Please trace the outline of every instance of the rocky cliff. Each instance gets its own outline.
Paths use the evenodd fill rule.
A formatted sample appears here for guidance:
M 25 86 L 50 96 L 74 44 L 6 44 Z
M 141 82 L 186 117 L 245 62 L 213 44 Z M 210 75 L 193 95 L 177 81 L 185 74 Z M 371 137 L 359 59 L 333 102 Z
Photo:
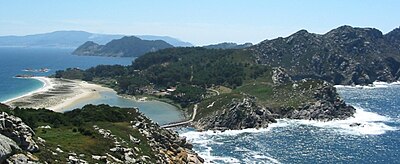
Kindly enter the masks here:
M 6 162 L 6 158 L 8 163 L 16 163 L 15 158 L 12 158 L 12 155 L 16 154 L 20 154 L 20 156 L 26 157 L 26 160 L 35 160 L 29 157 L 28 157 L 30 153 L 34 153 L 39 151 L 39 147 L 34 139 L 35 132 L 28 126 L 19 118 L 8 114 L 4 112 L 1 112 L 0 117 L 0 163 Z
M 381 31 L 373 28 L 355 28 L 348 26 L 342 26 L 322 35 L 310 33 L 305 30 L 301 30 L 288 37 L 264 41 L 250 48 L 257 56 L 257 61 L 261 64 L 275 67 L 279 66 L 285 68 L 294 79 L 312 78 L 325 80 L 335 84 L 369 84 L 375 81 L 385 81 L 390 82 L 398 80 L 400 76 L 400 45 L 400 30 L 396 29 L 384 35 Z
M 161 128 L 155 123 L 144 116 L 135 109 L 120 109 L 103 105 L 97 106 L 89 105 L 78 111 L 72 111 L 64 114 L 51 112 L 44 109 L 21 109 L 17 108 L 13 110 L 1 106 L 1 111 L 0 120 L 0 163 L 202 163 L 205 161 L 192 150 L 193 146 L 175 132 Z M 34 131 L 23 122 L 29 120 L 31 124 L 35 124 Z M 9 113 L 12 113 L 21 116 L 21 118 L 15 116 Z
M 355 109 L 351 106 L 347 105 L 338 95 L 335 88 L 328 83 L 324 83 L 316 88 L 312 89 L 312 96 L 309 100 L 299 103 L 299 105 L 281 105 L 273 107 L 260 105 L 260 104 L 256 97 L 242 93 L 242 96 L 230 99 L 226 105 L 222 105 L 219 109 L 213 111 L 197 119 L 193 122 L 193 126 L 200 130 L 220 130 L 254 128 L 266 128 L 270 124 L 276 122 L 276 119 L 288 118 L 289 119 L 298 119 L 313 120 L 328 121 L 338 119 L 345 119 L 353 116 Z M 309 91 L 301 89 L 304 94 Z M 299 85 L 294 82 L 294 86 Z M 286 102 L 290 100 L 282 100 Z M 214 102 L 213 105 L 218 102 Z

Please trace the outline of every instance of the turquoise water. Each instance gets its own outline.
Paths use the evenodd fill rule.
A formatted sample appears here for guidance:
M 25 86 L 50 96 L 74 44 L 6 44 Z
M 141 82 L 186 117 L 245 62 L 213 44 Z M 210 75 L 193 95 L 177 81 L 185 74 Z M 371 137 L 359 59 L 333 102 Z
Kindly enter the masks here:
M 53 75 L 56 70 L 61 70 L 72 67 L 78 67 L 83 69 L 102 64 L 112 64 L 129 65 L 135 59 L 131 58 L 120 58 L 98 57 L 79 56 L 71 55 L 72 49 L 37 48 L 0 48 L 0 103 L 11 98 L 16 97 L 37 89 L 44 85 L 39 81 L 31 79 L 22 79 L 14 78 L 15 75 L 20 74 L 31 74 L 41 76 Z M 25 72 L 21 70 L 29 68 L 33 69 L 48 68 L 52 70 L 46 73 L 37 73 Z
M 111 65 L 115 64 L 124 65 L 130 65 L 135 58 L 117 58 L 105 57 L 79 56 L 71 55 L 72 49 L 39 48 L 0 48 L 0 102 L 3 102 L 9 99 L 20 96 L 35 90 L 43 86 L 42 82 L 32 79 L 26 79 L 14 78 L 15 75 L 20 74 L 30 74 L 40 76 L 45 76 L 54 74 L 56 70 L 62 70 L 67 68 L 76 67 L 83 69 L 102 64 Z M 144 102 L 137 102 L 119 97 L 113 92 L 105 92 L 100 99 L 79 104 L 78 104 L 72 108 L 81 107 L 88 103 L 97 104 L 109 104 L 114 106 L 127 107 L 139 107 L 139 110 L 155 121 L 161 124 L 171 122 L 182 120 L 181 112 L 174 106 L 161 102 L 156 101 Z M 29 68 L 33 69 L 48 68 L 52 70 L 45 73 L 37 73 L 25 72 L 21 70 Z
M 100 93 L 101 94 L 101 98 L 77 104 L 65 110 L 71 110 L 76 108 L 80 108 L 89 103 L 92 104 L 108 104 L 112 106 L 127 107 L 138 107 L 141 112 L 148 116 L 153 120 L 162 125 L 167 123 L 179 121 L 184 119 L 182 112 L 172 105 L 163 102 L 155 101 L 146 101 L 142 102 L 134 101 L 118 96 L 115 92 L 105 91 Z

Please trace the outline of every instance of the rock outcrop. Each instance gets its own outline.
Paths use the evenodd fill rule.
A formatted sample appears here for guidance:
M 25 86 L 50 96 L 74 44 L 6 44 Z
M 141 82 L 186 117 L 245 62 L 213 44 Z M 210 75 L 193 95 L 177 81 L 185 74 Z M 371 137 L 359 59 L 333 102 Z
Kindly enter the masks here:
M 153 152 L 158 152 L 157 157 L 159 158 L 159 162 L 163 162 L 167 161 L 169 163 L 202 163 L 205 161 L 201 157 L 196 154 L 192 149 L 193 148 L 192 144 L 188 143 L 185 138 L 181 138 L 176 132 L 166 129 L 162 128 L 158 125 L 152 122 L 146 123 L 144 116 L 139 116 L 137 122 L 131 122 L 133 128 L 138 129 L 141 134 L 146 137 L 151 147 Z M 131 142 L 140 142 L 140 140 L 130 137 Z
M 274 84 L 275 85 L 279 85 L 291 82 L 293 82 L 290 76 L 287 74 L 285 69 L 281 67 L 275 67 L 274 69 L 273 67 L 272 74 L 272 81 Z
M 39 147 L 33 138 L 35 134 L 33 130 L 28 126 L 19 118 L 8 114 L 4 112 L 1 112 L 0 117 L 0 163 L 7 161 L 7 163 L 28 163 L 28 161 L 33 162 L 32 157 L 27 156 L 21 153 L 19 154 L 14 154 L 16 153 L 25 151 L 26 153 L 39 151 Z
M 330 120 L 340 119 L 338 120 L 346 119 L 353 116 L 355 112 L 355 108 L 346 104 L 338 95 L 335 88 L 331 85 L 325 82 L 325 85 L 317 89 L 314 94 L 314 100 L 310 102 L 303 103 L 303 104 L 296 108 L 288 108 L 276 110 L 273 110 L 274 114 L 276 114 L 281 118 L 297 119 L 312 120 L 331 121 Z
M 14 153 L 15 153 L 15 150 L 20 150 L 19 146 L 14 141 L 7 137 L 1 134 L 0 135 L 0 163 L 2 163 L 10 156 Z
M 257 99 L 249 95 L 244 95 L 244 97 L 239 99 L 237 98 L 233 98 L 230 103 L 208 115 L 199 119 L 191 124 L 198 130 L 228 130 L 252 128 L 266 128 L 270 124 L 276 122 L 276 119 L 288 118 L 289 119 L 298 119 L 313 120 L 328 121 L 338 119 L 346 119 L 353 116 L 356 110 L 351 106 L 347 105 L 338 95 L 335 88 L 330 83 L 325 83 L 315 90 L 313 97 L 310 101 L 305 102 L 300 105 L 295 107 L 291 106 L 284 106 L 272 108 L 270 107 L 264 107 L 257 104 Z
M 372 28 L 355 28 L 348 26 L 342 26 L 323 35 L 315 34 L 302 30 L 286 38 L 279 38 L 271 40 L 267 40 L 249 48 L 256 54 L 257 62 L 261 64 L 273 67 L 281 67 L 286 69 L 291 77 L 295 80 L 299 80 L 305 78 L 310 78 L 324 80 L 336 84 L 342 84 L 346 85 L 357 84 L 363 85 L 370 84 L 375 81 L 381 81 L 392 82 L 398 80 L 400 76 L 400 46 L 399 29 L 396 29 L 384 35 L 379 30 Z
M 35 135 L 34 131 L 19 118 L 12 115 L 10 115 L 4 112 L 0 115 L 0 134 L 1 134 L 11 139 L 17 143 L 23 150 L 26 150 L 30 152 L 35 152 L 39 151 L 39 147 L 34 140 L 33 137 Z
M 206 130 L 210 129 L 217 130 L 242 129 L 249 128 L 264 128 L 268 127 L 268 123 L 272 123 L 277 121 L 274 118 L 272 113 L 267 109 L 257 104 L 255 98 L 256 97 L 247 96 L 242 99 L 232 99 L 232 102 L 224 106 L 223 109 L 219 110 L 212 114 L 206 117 L 201 118 L 192 124 L 199 130 Z
M 139 112 L 138 109 L 123 109 L 106 105 L 88 105 L 83 108 L 61 114 L 41 109 L 10 109 L 6 106 L 1 106 L 0 110 L 9 112 L 2 112 L 0 116 L 0 163 L 98 163 L 194 163 L 202 163 L 205 161 L 192 150 L 192 144 L 188 143 L 185 138 L 180 138 L 176 132 L 162 128 Z M 49 119 L 41 123 L 47 123 L 53 126 L 43 126 L 37 127 L 37 135 L 40 137 L 34 137 L 34 131 L 19 118 L 7 113 L 15 113 L 19 114 L 23 120 L 27 119 L 25 112 L 30 113 L 33 120 L 37 120 L 36 116 L 38 116 L 36 112 L 40 113 L 40 117 L 51 117 L 70 122 L 58 123 L 58 126 L 54 126 L 53 119 Z M 53 138 L 46 138 L 46 134 L 50 133 L 57 135 L 64 132 L 68 135 L 68 142 L 64 143 L 60 140 Z M 78 127 L 71 126 L 72 119 L 77 117 L 84 118 L 93 117 L 86 120 L 80 119 Z M 74 147 L 83 147 L 89 150 L 83 150 L 77 149 Z M 101 146 L 94 146 L 93 143 L 102 144 Z M 98 148 L 99 150 L 90 150 L 87 148 Z M 83 139 L 88 142 L 87 145 L 81 141 Z M 71 148 L 70 144 L 76 146 Z

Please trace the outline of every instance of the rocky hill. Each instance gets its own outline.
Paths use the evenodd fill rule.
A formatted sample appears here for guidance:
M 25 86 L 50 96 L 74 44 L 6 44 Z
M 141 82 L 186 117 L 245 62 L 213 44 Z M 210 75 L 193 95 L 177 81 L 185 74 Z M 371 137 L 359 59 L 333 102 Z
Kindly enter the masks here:
M 337 84 L 369 84 L 376 80 L 390 82 L 398 80 L 400 76 L 400 36 L 400 29 L 396 29 L 384 35 L 381 31 L 373 28 L 355 28 L 348 26 L 341 26 L 322 35 L 310 33 L 305 30 L 301 30 L 288 37 L 264 41 L 250 48 L 256 54 L 258 63 L 273 67 L 280 66 L 285 68 L 294 79 L 300 79 L 307 78 L 320 79 Z
M 95 105 L 88 105 L 82 108 L 62 114 L 53 112 L 45 109 L 11 109 L 6 106 L 0 104 L 0 163 L 202 163 L 203 159 L 198 156 L 192 149 L 192 145 L 185 140 L 185 138 L 180 138 L 176 132 L 161 128 L 158 125 L 139 113 L 137 109 L 122 109 L 105 105 L 93 106 Z
M 97 56 L 123 57 L 137 57 L 149 52 L 153 52 L 162 49 L 168 48 L 172 48 L 173 46 L 161 40 L 143 40 L 134 36 L 124 37 L 120 39 L 115 39 L 104 45 L 100 45 L 96 43 L 89 41 L 78 47 L 73 53 L 74 55 Z
M 204 48 L 211 49 L 241 49 L 250 47 L 254 44 L 250 43 L 247 43 L 241 44 L 225 42 L 223 43 L 215 44 L 211 45 L 203 46 Z

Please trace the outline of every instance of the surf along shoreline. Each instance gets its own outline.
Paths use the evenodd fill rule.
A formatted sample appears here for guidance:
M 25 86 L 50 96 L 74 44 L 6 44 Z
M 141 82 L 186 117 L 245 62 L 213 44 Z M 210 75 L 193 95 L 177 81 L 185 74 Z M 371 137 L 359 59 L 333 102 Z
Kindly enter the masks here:
M 75 104 L 80 103 L 87 101 L 96 99 L 100 97 L 100 92 L 105 91 L 113 91 L 112 89 L 100 86 L 101 85 L 91 84 L 83 81 L 75 80 L 58 79 L 40 76 L 33 77 L 27 77 L 30 79 L 34 79 L 39 81 L 43 83 L 42 87 L 35 90 L 14 98 L 4 101 L 5 104 L 13 107 L 34 108 L 44 108 L 49 109 L 56 112 L 63 112 L 67 111 L 69 106 L 70 107 Z
M 5 100 L 2 102 L 1 103 L 7 104 L 21 98 L 28 96 L 30 96 L 36 93 L 43 92 L 44 92 L 52 88 L 53 83 L 52 83 L 50 79 L 42 76 L 37 76 L 33 77 L 25 77 L 20 79 L 34 79 L 40 81 L 42 84 L 42 86 L 34 90 L 23 94 L 19 96 L 18 96 Z

